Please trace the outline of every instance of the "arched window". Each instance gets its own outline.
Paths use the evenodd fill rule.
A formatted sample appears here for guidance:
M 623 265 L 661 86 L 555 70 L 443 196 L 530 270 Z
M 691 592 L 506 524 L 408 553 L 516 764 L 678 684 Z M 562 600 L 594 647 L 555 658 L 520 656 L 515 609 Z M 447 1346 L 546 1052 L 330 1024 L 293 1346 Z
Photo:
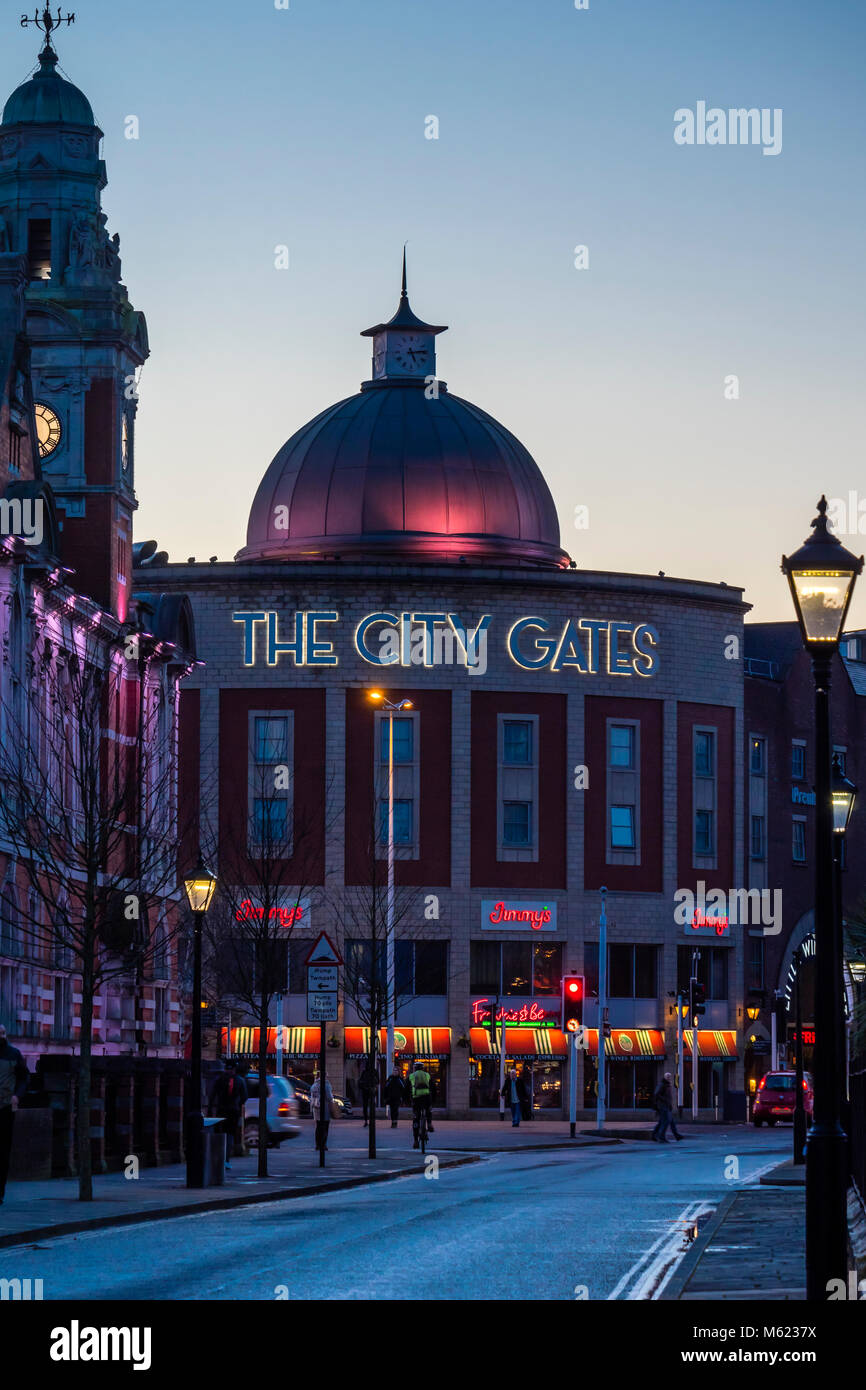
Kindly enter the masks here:
M 9 871 L 0 896 L 0 955 L 18 956 L 20 948 L 20 919 L 18 898 L 15 882 Z

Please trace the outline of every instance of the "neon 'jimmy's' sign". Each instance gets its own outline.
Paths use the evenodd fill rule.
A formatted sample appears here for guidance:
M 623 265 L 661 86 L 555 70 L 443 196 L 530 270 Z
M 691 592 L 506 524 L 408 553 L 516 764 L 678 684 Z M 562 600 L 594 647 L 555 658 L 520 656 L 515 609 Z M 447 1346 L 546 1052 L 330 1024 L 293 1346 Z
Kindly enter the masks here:
M 573 671 L 579 674 L 648 677 L 657 673 L 659 633 L 649 624 L 580 617 L 554 623 L 541 616 L 524 616 L 514 621 L 500 637 L 507 655 L 521 670 Z M 376 611 L 365 616 L 355 626 L 351 637 L 355 655 L 374 667 L 451 664 L 464 666 L 470 673 L 485 674 L 488 644 L 493 634 L 493 616 L 485 614 L 467 623 L 458 613 Z M 233 612 L 231 621 L 242 626 L 243 665 L 253 666 L 263 659 L 268 666 L 277 666 L 286 659 L 296 666 L 334 666 L 340 663 L 336 643 L 341 615 L 333 610 L 298 611 L 289 616 L 262 610 Z

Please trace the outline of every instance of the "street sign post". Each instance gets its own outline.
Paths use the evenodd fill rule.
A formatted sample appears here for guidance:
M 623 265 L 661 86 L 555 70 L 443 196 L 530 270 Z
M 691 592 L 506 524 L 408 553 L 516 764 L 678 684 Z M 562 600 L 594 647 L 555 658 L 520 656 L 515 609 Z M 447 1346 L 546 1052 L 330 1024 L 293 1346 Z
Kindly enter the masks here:
M 319 1119 L 316 1132 L 317 1146 L 319 1150 L 319 1166 L 324 1168 L 327 1130 L 329 1115 L 327 1093 L 326 1058 L 326 1023 L 338 1019 L 338 1000 L 339 966 L 343 963 L 339 953 L 324 931 L 314 944 L 306 961 L 307 977 L 307 1021 L 320 1024 L 319 1097 Z

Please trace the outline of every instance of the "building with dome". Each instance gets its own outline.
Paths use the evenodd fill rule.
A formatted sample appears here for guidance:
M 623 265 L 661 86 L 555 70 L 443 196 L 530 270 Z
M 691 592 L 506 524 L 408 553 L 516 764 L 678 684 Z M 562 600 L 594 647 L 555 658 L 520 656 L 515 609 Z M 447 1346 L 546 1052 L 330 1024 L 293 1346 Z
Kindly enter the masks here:
M 181 696 L 185 801 L 199 801 L 203 840 L 255 912 L 265 826 L 280 827 L 276 857 L 288 905 L 304 904 L 301 917 L 282 914 L 281 1001 L 274 1003 L 269 1047 L 292 1075 L 312 1077 L 320 1031 L 307 1016 L 305 958 L 321 930 L 336 942 L 349 971 L 372 950 L 362 922 L 347 923 L 342 901 L 382 876 L 387 855 L 389 713 L 371 691 L 402 707 L 393 716 L 397 1007 L 395 1049 L 402 1068 L 421 1057 L 436 1075 L 439 1105 L 451 1116 L 491 1113 L 498 1106 L 499 1063 L 489 1017 L 505 1017 L 507 1062 L 526 1069 L 536 1114 L 568 1114 L 568 1045 L 560 1026 L 560 983 L 564 972 L 586 977 L 588 1050 L 577 1055 L 578 1106 L 590 1114 L 595 1103 L 600 889 L 607 889 L 609 968 L 608 1104 L 616 1113 L 647 1107 L 664 1061 L 673 1070 L 677 1048 L 673 992 L 688 979 L 696 943 L 712 980 L 699 1046 L 700 1105 L 708 1107 L 742 1084 L 744 933 L 677 921 L 676 890 L 739 882 L 743 828 L 743 681 L 739 650 L 746 607 L 739 589 L 675 578 L 581 571 L 562 547 L 553 498 L 536 461 L 505 425 L 453 392 L 436 372 L 443 326 L 419 319 L 408 302 L 405 262 L 397 312 L 360 335 L 372 341 L 371 373 L 358 390 L 295 430 L 267 468 L 252 500 L 245 542 L 232 562 L 171 564 L 158 552 L 136 572 L 136 587 L 154 594 L 188 594 L 203 660 Z M 355 1094 L 369 1039 L 357 998 L 349 990 L 329 1028 L 328 1070 L 336 1092 Z M 252 1057 L 258 1046 L 257 1032 L 230 988 L 214 995 L 223 1047 Z

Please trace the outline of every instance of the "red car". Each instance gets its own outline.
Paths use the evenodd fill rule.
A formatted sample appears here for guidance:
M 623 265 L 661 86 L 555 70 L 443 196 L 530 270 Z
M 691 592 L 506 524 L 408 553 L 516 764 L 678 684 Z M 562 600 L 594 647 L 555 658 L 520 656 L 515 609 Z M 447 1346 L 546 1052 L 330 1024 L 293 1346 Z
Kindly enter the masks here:
M 774 1125 L 777 1120 L 793 1120 L 796 1088 L 796 1073 L 792 1071 L 767 1072 L 759 1083 L 754 1102 L 752 1117 L 756 1127 L 760 1127 L 765 1120 L 768 1125 Z M 812 1116 L 813 1101 L 812 1078 L 808 1073 L 804 1073 L 802 1084 L 804 1093 L 804 1107 L 807 1118 Z

